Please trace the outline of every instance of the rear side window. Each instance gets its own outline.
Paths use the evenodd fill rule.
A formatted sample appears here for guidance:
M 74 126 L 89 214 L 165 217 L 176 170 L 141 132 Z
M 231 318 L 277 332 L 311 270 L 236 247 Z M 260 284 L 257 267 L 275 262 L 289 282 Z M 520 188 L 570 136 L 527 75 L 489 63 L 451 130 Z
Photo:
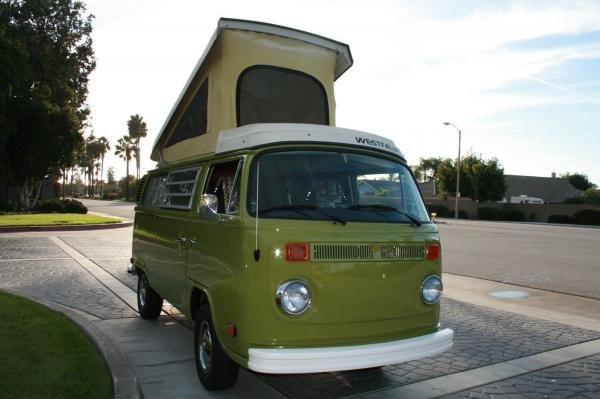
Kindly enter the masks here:
M 146 185 L 146 189 L 142 201 L 142 206 L 181 209 L 190 209 L 193 195 L 199 172 L 199 168 L 190 168 L 186 169 L 172 171 L 165 175 L 157 175 L 151 177 Z
M 311 76 L 302 72 L 289 69 L 270 66 L 262 65 L 248 68 L 239 76 L 237 87 L 237 126 L 242 126 L 255 123 L 302 123 L 328 125 L 329 121 L 327 96 L 324 88 L 318 80 Z
M 164 200 L 164 188 L 166 181 L 166 175 L 159 175 L 150 177 L 148 182 L 146 185 L 146 189 L 142 199 L 142 205 L 149 207 L 160 207 Z

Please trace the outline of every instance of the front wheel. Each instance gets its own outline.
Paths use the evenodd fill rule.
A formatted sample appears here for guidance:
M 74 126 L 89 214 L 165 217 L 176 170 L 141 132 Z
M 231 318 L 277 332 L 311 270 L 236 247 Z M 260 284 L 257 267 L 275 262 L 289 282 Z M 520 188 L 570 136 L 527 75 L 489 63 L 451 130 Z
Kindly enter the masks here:
M 197 313 L 194 338 L 195 344 L 195 359 L 197 371 L 201 382 L 205 389 L 210 391 L 223 390 L 232 387 L 236 383 L 239 371 L 239 366 L 228 357 L 223 350 L 217 337 L 214 331 L 211 314 L 209 306 L 205 304 L 201 306 Z
M 138 309 L 141 318 L 146 319 L 155 319 L 159 316 L 162 309 L 163 299 L 150 285 L 144 272 L 139 271 L 137 295 Z

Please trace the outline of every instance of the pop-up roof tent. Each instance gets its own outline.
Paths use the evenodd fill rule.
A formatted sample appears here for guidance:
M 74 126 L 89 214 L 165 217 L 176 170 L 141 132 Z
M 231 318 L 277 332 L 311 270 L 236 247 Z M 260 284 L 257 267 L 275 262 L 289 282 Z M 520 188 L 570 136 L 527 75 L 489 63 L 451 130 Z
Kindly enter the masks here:
M 335 104 L 333 82 L 353 65 L 349 45 L 313 34 L 285 27 L 264 23 L 222 18 L 204 53 L 198 62 L 163 126 L 154 144 L 151 159 L 163 164 L 214 152 L 220 131 L 255 123 L 305 123 L 335 126 Z

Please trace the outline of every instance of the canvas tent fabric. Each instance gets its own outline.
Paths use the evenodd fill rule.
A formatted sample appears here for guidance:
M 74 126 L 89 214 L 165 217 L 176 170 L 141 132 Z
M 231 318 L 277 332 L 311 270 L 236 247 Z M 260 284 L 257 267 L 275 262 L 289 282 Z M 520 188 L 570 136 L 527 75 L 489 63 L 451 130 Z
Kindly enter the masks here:
M 306 122 L 335 126 L 335 102 L 333 86 L 334 80 L 352 65 L 352 59 L 347 45 L 312 34 L 274 25 L 245 21 L 221 19 L 217 29 L 160 132 L 155 142 L 151 157 L 162 165 L 214 152 L 219 133 L 247 123 L 264 122 Z M 249 81 L 251 89 L 238 93 L 238 83 L 243 76 L 261 67 L 263 73 L 270 68 L 278 72 L 270 74 L 270 86 L 276 89 L 266 93 L 256 82 Z M 247 97 L 248 93 L 259 102 L 278 103 L 278 115 L 265 113 L 266 106 L 253 106 Z M 244 119 L 239 120 L 238 109 L 241 105 Z M 205 100 L 204 104 L 198 101 L 199 93 Z M 197 112 L 199 103 L 203 107 L 201 113 Z M 302 111 L 298 112 L 299 103 L 303 105 Z M 294 93 L 294 97 L 288 97 L 290 92 Z M 239 98 L 245 99 L 239 104 Z M 286 70 L 294 73 L 285 74 Z

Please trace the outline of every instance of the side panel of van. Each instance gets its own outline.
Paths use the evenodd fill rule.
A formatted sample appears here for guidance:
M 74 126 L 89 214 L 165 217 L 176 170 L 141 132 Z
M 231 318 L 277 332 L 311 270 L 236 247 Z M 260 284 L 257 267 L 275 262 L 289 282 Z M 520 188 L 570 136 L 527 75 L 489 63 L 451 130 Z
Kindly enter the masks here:
M 150 270 L 151 274 L 151 281 L 157 292 L 175 306 L 182 307 L 184 303 L 186 263 L 187 257 L 187 244 L 183 241 L 187 236 L 187 231 L 189 215 L 189 211 L 185 210 L 169 210 L 164 209 L 157 211 L 153 222 L 156 233 L 159 239 L 155 249 L 152 255 L 152 261 Z

